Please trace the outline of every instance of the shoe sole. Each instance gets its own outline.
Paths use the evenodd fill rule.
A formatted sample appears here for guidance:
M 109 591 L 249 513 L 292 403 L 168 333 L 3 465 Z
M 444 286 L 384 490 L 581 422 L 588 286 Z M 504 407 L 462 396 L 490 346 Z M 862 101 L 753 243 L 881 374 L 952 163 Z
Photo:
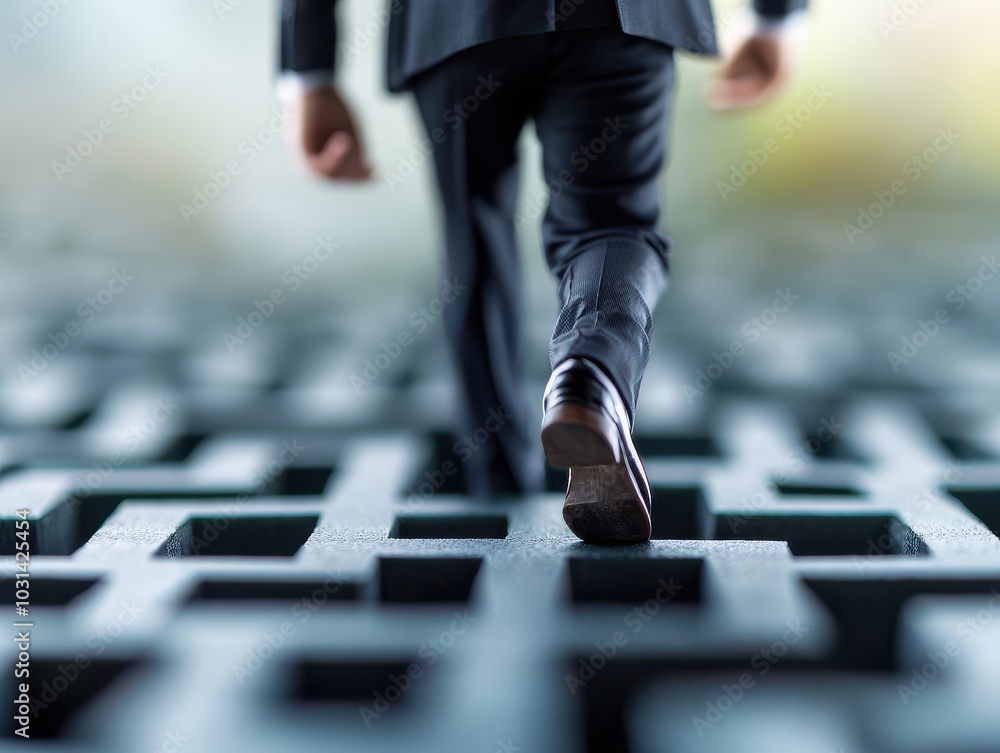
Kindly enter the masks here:
M 636 543 L 648 541 L 651 533 L 650 519 L 640 491 L 625 459 L 625 451 L 619 440 L 616 425 L 599 411 L 570 404 L 563 404 L 555 407 L 546 414 L 542 429 L 542 444 L 548 460 L 554 467 L 570 469 L 570 477 L 563 509 L 563 518 L 570 530 L 583 541 L 590 543 Z

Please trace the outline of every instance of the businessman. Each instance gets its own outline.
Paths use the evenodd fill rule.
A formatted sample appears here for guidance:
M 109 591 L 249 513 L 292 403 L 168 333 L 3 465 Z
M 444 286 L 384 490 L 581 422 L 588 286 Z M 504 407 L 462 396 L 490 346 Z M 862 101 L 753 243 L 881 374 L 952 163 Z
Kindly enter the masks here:
M 649 358 L 652 312 L 667 283 L 670 239 L 659 231 L 658 177 L 664 163 L 676 48 L 703 55 L 718 54 L 710 0 L 389 0 L 388 89 L 413 93 L 431 144 L 444 215 L 445 276 L 467 287 L 461 296 L 442 315 L 459 377 L 462 436 L 482 426 L 492 410 L 510 416 L 465 465 L 470 492 L 484 497 L 526 493 L 540 489 L 542 464 L 532 455 L 532 423 L 523 406 L 519 311 L 520 286 L 516 238 L 519 133 L 532 120 L 543 151 L 543 172 L 550 196 L 542 227 L 545 259 L 558 284 L 559 311 L 548 350 L 553 371 L 543 396 L 542 445 L 550 464 L 570 470 L 563 517 L 575 535 L 588 542 L 642 542 L 651 536 L 649 485 L 631 436 L 640 383 Z M 335 83 L 335 0 L 282 0 L 280 53 L 281 85 L 297 116 L 297 145 L 310 170 L 334 180 L 363 181 L 372 177 L 359 124 Z M 753 0 L 758 23 L 723 64 L 708 97 L 718 109 L 738 109 L 769 100 L 788 76 L 790 60 L 786 20 L 805 0 Z

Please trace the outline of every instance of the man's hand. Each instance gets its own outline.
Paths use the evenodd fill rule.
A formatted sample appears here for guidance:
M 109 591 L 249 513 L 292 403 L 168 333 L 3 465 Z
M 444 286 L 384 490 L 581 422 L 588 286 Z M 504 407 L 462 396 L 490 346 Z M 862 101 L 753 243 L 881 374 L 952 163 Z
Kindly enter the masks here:
M 296 126 L 292 133 L 295 148 L 300 152 L 308 169 L 318 174 L 334 180 L 363 181 L 371 177 L 372 169 L 366 160 L 362 141 L 354 118 L 349 108 L 335 88 L 327 86 L 307 91 L 298 97 L 292 108 Z
M 706 92 L 706 98 L 710 106 L 718 110 L 736 110 L 752 107 L 769 101 L 781 90 L 793 71 L 795 59 L 790 29 L 785 24 L 769 29 L 757 29 L 746 38 L 725 60 L 716 79 L 711 83 Z

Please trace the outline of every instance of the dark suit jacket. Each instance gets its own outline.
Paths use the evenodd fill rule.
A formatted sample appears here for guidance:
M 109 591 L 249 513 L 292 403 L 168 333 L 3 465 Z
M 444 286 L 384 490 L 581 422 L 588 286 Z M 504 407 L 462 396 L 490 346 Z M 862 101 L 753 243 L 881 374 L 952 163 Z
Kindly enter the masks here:
M 388 0 L 387 14 L 372 19 L 368 27 L 377 26 L 389 18 L 387 83 L 391 91 L 405 90 L 408 79 L 463 49 L 497 39 L 591 25 L 603 17 L 619 23 L 624 32 L 697 53 L 712 55 L 717 53 L 714 23 L 709 0 Z M 337 31 L 334 9 L 337 0 L 281 0 L 281 70 L 290 71 L 333 70 L 335 66 Z M 804 5 L 806 0 L 752 0 L 756 12 L 766 17 L 779 18 Z M 348 31 L 344 42 L 350 50 L 356 39 L 370 39 L 370 28 Z

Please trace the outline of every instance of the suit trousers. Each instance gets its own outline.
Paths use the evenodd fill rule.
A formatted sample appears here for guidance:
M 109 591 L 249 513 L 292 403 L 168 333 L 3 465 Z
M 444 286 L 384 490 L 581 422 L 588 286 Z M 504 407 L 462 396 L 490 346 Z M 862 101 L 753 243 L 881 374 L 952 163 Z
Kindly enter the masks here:
M 541 225 L 545 258 L 558 283 L 559 314 L 549 344 L 550 365 L 574 356 L 590 358 L 611 377 L 633 417 L 642 376 L 649 359 L 653 309 L 667 284 L 670 240 L 656 229 L 660 209 L 659 180 L 664 160 L 674 74 L 673 47 L 626 34 L 613 25 L 595 28 L 505 38 L 468 48 L 416 77 L 411 84 L 432 148 L 444 217 L 445 277 L 467 287 L 442 313 L 458 374 L 462 433 L 488 427 L 491 435 L 464 464 L 470 493 L 481 497 L 535 491 L 541 483 L 541 460 L 536 456 L 538 420 L 530 420 L 524 401 L 518 263 L 515 232 L 525 210 L 518 207 L 519 163 L 516 143 L 527 121 L 533 121 L 543 151 L 543 171 L 550 199 Z

